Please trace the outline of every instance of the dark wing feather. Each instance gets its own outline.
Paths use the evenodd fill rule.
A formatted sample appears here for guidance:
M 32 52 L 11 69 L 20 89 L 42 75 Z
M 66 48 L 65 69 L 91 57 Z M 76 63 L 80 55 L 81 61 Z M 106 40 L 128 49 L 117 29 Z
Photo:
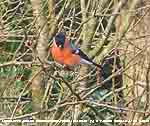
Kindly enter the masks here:
M 81 49 L 75 49 L 71 52 L 73 53 L 80 56 L 82 58 L 90 62 L 94 65 L 98 67 L 101 67 L 101 65 L 97 64 L 90 59 Z

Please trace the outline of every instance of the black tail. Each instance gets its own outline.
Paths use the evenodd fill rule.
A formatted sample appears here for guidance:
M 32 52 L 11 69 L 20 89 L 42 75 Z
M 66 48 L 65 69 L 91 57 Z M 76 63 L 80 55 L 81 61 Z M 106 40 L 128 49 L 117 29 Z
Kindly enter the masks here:
M 92 61 L 89 61 L 93 63 L 92 64 L 100 68 L 101 68 L 101 65 L 98 64 Z

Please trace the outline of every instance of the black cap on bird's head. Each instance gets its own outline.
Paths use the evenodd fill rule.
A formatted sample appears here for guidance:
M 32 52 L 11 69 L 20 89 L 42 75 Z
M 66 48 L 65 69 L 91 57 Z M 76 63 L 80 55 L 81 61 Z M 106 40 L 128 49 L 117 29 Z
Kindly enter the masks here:
M 54 38 L 57 46 L 61 48 L 64 48 L 65 38 L 65 34 L 61 32 L 60 32 L 54 37 L 56 38 Z

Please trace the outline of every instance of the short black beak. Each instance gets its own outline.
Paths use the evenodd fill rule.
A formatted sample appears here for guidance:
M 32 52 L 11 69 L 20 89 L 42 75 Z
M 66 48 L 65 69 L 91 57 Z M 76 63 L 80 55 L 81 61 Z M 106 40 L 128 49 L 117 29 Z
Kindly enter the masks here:
M 62 50 L 64 47 L 63 45 L 59 45 L 59 46 Z
M 59 43 L 61 42 L 56 42 L 56 45 L 62 49 L 64 48 L 64 45 L 62 44 Z

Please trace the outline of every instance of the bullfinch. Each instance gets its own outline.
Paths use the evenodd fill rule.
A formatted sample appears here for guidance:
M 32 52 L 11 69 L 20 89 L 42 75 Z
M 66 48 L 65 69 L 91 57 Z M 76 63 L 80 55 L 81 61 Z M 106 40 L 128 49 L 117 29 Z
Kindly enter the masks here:
M 98 67 L 100 67 L 102 66 L 94 62 L 82 51 L 78 48 L 72 47 L 72 45 L 66 37 L 64 33 L 60 32 L 58 33 L 57 33 L 53 40 L 52 46 L 50 50 L 51 50 L 52 57 L 53 57 L 55 61 L 61 64 L 68 66 L 72 66 L 78 64 L 89 64 L 94 65 Z

